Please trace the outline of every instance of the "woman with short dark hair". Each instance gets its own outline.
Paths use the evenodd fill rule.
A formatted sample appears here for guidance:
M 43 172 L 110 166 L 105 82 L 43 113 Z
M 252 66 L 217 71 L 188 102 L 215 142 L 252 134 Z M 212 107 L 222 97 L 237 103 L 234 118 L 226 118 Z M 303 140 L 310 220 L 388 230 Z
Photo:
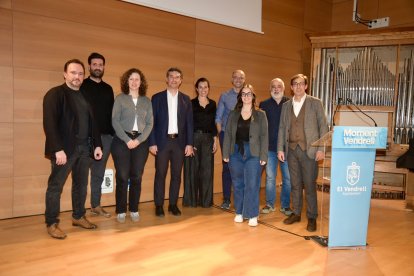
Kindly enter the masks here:
M 144 74 L 138 69 L 132 68 L 125 72 L 121 78 L 121 92 L 115 99 L 112 115 L 112 124 L 115 131 L 115 136 L 112 145 L 112 154 L 116 171 L 116 210 L 118 222 L 123 223 L 125 222 L 127 207 L 127 200 L 129 204 L 128 208 L 130 212 L 131 220 L 135 222 L 139 220 L 138 204 L 140 200 L 142 176 L 145 164 L 147 160 L 149 152 L 149 148 L 147 140 L 152 130 L 153 124 L 153 118 L 152 105 L 150 99 L 146 96 L 147 84 Z M 128 183 L 129 185 L 129 199 L 128 196 Z
M 213 189 L 214 167 L 214 154 L 217 149 L 217 130 L 215 124 L 216 102 L 208 97 L 210 86 L 209 81 L 205 78 L 199 78 L 195 84 L 195 89 L 198 96 L 191 100 L 192 104 L 194 128 L 194 156 L 185 158 L 184 163 L 184 187 L 183 206 L 195 207 L 200 206 L 205 208 L 213 206 Z

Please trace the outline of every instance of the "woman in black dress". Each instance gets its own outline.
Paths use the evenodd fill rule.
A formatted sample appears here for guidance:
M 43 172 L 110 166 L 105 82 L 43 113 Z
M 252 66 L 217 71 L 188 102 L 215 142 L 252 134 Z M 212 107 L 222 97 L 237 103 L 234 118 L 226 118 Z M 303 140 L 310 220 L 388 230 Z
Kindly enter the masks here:
M 183 206 L 195 207 L 199 206 L 207 208 L 213 206 L 213 189 L 214 167 L 214 154 L 217 149 L 217 130 L 215 124 L 216 102 L 208 98 L 210 86 L 209 81 L 205 78 L 199 78 L 195 84 L 195 89 L 197 93 L 197 97 L 192 100 L 194 128 L 194 156 L 185 158 L 184 165 L 184 189 Z

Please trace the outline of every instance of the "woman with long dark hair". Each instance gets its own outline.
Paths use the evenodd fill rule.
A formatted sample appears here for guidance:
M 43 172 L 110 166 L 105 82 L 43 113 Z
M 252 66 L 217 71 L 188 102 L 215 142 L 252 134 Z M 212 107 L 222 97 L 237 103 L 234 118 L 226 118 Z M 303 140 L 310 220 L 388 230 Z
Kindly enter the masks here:
M 229 166 L 234 190 L 234 199 L 236 215 L 234 221 L 240 224 L 245 219 L 249 219 L 248 225 L 253 227 L 258 225 L 259 205 L 259 196 L 262 167 L 266 164 L 268 151 L 268 132 L 267 119 L 264 111 L 257 109 L 255 104 L 256 100 L 256 96 L 253 87 L 249 84 L 245 84 L 241 90 L 238 96 L 236 107 L 230 114 L 227 123 L 223 146 L 223 161 L 229 162 Z

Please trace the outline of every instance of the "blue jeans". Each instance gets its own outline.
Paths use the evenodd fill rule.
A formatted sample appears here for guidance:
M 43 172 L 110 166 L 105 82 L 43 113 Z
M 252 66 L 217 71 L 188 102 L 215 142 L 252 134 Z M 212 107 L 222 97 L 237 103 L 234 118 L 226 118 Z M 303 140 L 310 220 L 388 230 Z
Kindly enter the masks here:
M 273 151 L 268 151 L 268 159 L 266 167 L 266 205 L 275 208 L 276 190 L 276 186 L 277 166 L 279 162 L 277 158 L 277 153 Z M 280 162 L 280 165 L 282 176 L 281 205 L 282 208 L 290 208 L 290 197 L 291 189 L 290 176 L 288 166 L 288 162 L 286 161 L 284 162 Z
M 229 165 L 231 176 L 233 182 L 234 196 L 234 203 L 236 214 L 242 214 L 244 218 L 251 218 L 259 216 L 259 196 L 261 177 L 261 171 L 262 171 L 259 157 L 252 156 L 250 150 L 249 143 L 244 143 L 244 156 L 239 151 L 239 147 L 235 144 L 234 152 L 230 157 Z
M 222 184 L 223 196 L 223 200 L 227 202 L 230 202 L 232 181 L 231 174 L 229 168 L 229 164 L 223 161 L 222 162 L 223 166 L 222 173 Z M 219 140 L 221 149 L 223 149 L 224 135 L 224 131 L 219 132 Z

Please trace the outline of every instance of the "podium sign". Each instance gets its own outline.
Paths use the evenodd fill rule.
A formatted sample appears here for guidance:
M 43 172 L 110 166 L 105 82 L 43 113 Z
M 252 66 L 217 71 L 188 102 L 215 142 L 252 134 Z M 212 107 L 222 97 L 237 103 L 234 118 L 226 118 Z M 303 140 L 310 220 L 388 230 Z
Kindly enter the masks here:
M 386 148 L 387 136 L 387 127 L 366 127 L 338 126 L 334 128 L 332 141 L 331 177 L 330 200 L 330 209 L 329 232 L 328 247 L 365 246 L 366 242 L 369 214 L 371 194 L 373 180 L 375 157 L 377 148 Z

